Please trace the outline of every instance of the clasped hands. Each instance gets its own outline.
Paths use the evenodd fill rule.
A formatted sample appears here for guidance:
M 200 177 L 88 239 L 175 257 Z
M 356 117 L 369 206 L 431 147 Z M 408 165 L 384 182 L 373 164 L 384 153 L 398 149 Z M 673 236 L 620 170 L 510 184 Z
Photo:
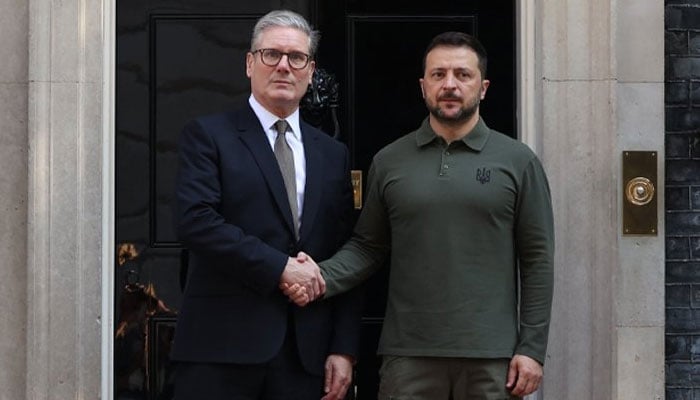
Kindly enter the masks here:
M 289 257 L 287 264 L 281 276 L 279 287 L 289 299 L 299 306 L 304 306 L 325 294 L 326 284 L 315 261 L 305 253 L 299 252 L 296 258 Z M 324 395 L 321 400 L 338 400 L 343 399 L 352 381 L 352 357 L 341 354 L 331 354 L 327 357 L 325 366 Z
M 304 306 L 317 299 L 325 293 L 326 285 L 319 268 L 315 261 L 307 254 L 303 252 L 299 252 L 296 258 L 289 257 L 287 264 L 281 276 L 279 286 L 283 293 L 288 296 L 291 301 L 300 306 Z

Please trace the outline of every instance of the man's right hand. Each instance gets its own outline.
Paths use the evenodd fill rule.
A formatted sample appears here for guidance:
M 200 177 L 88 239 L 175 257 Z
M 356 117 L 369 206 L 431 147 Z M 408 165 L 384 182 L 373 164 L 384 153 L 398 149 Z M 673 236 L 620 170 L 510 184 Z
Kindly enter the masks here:
M 297 258 L 289 258 L 281 277 L 280 282 L 280 287 L 293 301 L 299 305 L 303 305 L 318 298 L 324 294 L 326 287 L 325 282 L 316 263 L 309 257 L 298 256 Z M 289 292 L 295 283 L 299 287 L 304 288 L 307 296 L 291 296 L 297 291 Z

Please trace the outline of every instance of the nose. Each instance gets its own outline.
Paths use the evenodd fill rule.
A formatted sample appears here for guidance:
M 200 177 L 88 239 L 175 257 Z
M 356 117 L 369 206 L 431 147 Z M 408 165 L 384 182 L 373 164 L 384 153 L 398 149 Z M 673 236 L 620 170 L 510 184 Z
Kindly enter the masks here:
M 452 72 L 448 72 L 443 82 L 445 88 L 454 88 L 456 85 L 456 79 L 453 73 Z
M 290 69 L 289 60 L 289 56 L 285 54 L 283 54 L 280 59 L 280 60 L 277 65 L 277 69 L 278 68 Z

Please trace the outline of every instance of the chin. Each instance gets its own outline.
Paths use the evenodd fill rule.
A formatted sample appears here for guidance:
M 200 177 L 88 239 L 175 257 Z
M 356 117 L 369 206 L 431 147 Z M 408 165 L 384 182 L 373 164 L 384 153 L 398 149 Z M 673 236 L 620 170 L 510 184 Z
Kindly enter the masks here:
M 443 109 L 443 112 L 440 113 L 443 118 L 448 119 L 455 120 L 460 118 L 462 114 L 460 111 L 449 111 L 445 112 Z
M 286 90 L 275 90 L 277 91 L 272 92 L 269 97 L 274 100 L 277 101 L 289 101 L 294 100 L 301 97 L 302 96 L 297 96 L 297 95 L 294 91 Z

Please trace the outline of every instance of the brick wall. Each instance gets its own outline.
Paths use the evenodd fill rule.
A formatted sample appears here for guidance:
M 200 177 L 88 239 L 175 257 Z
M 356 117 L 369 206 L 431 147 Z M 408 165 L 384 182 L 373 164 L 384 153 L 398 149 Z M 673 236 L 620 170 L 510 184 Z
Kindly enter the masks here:
M 700 0 L 665 0 L 665 37 L 666 69 L 665 102 L 666 124 L 665 140 L 666 174 L 665 178 L 666 190 L 666 393 L 666 400 L 700 400 Z

